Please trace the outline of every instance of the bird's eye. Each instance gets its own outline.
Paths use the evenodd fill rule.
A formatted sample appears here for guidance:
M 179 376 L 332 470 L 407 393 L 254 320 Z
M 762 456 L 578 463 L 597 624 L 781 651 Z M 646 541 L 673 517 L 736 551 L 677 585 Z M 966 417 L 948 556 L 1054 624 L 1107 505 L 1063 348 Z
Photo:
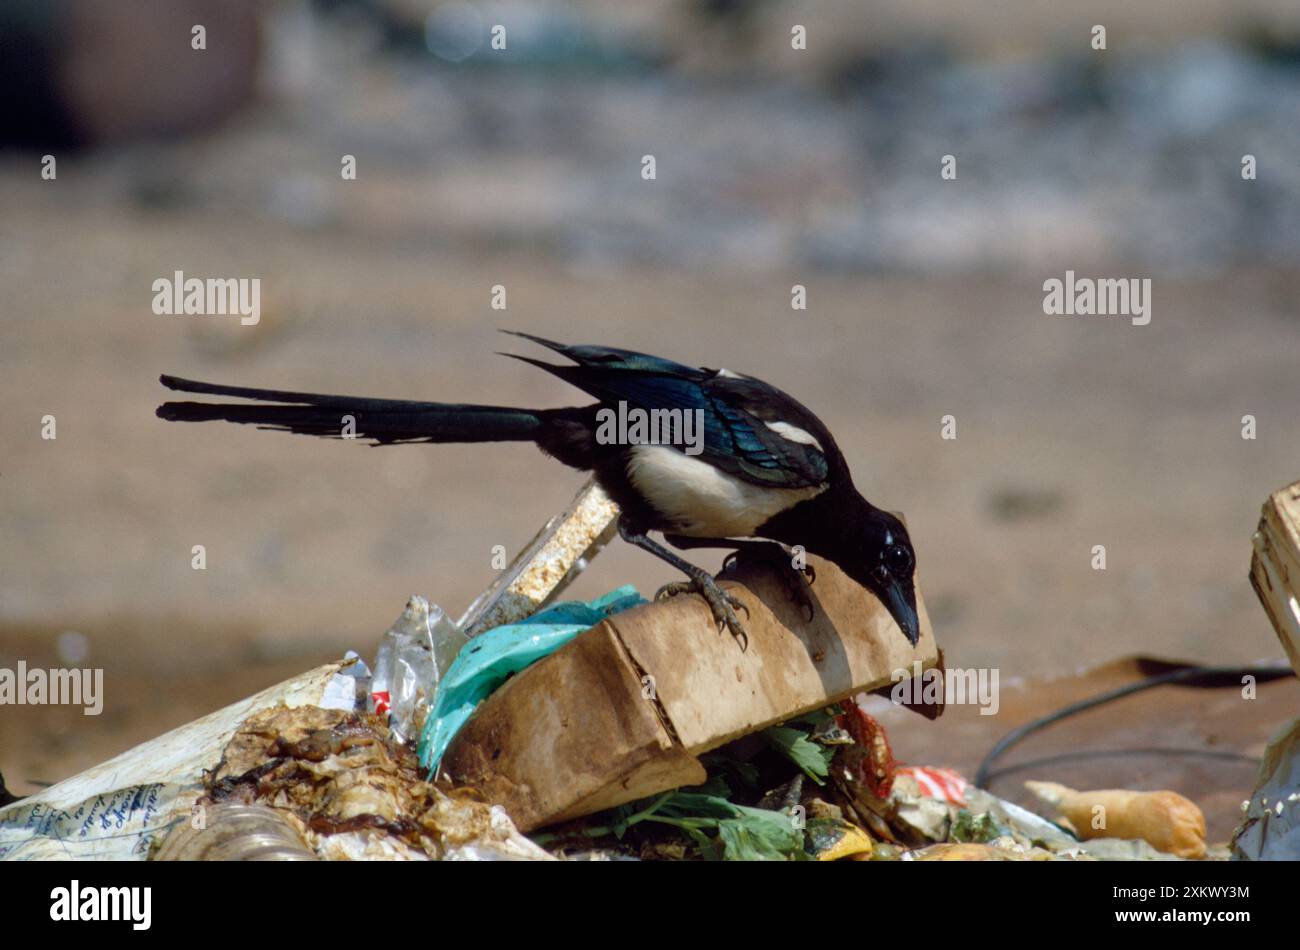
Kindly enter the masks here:
M 908 550 L 900 545 L 894 544 L 886 547 L 883 553 L 883 560 L 886 567 L 890 572 L 899 575 L 905 575 L 911 571 L 913 564 L 912 555 Z

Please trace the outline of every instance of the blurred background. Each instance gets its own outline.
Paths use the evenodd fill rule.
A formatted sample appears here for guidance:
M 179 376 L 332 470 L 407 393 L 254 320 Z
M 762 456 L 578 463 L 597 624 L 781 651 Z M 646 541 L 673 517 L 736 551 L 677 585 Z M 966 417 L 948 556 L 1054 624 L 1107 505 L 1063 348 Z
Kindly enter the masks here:
M 0 81 L 6 86 L 0 171 L 0 665 L 104 667 L 105 713 L 17 706 L 0 709 L 0 766 L 15 793 L 27 792 L 351 648 L 368 658 L 409 595 L 421 592 L 456 616 L 492 578 L 492 546 L 514 552 L 573 497 L 583 478 L 522 445 L 366 447 L 226 426 L 179 426 L 154 419 L 160 372 L 245 385 L 436 400 L 551 406 L 585 401 L 557 380 L 492 354 L 520 348 L 495 327 L 642 350 L 764 377 L 815 409 L 836 434 L 866 496 L 907 516 L 918 551 L 920 585 L 950 666 L 999 666 L 1004 681 L 1067 674 L 1132 652 L 1221 663 L 1281 653 L 1247 580 L 1251 534 L 1266 494 L 1300 476 L 1296 359 L 1300 346 L 1300 6 L 1292 0 L 941 3 L 937 0 L 447 3 L 424 0 L 8 0 L 0 10 Z M 1152 279 L 1152 320 L 1044 316 L 1042 283 L 1071 269 L 1081 276 Z M 261 319 L 154 315 L 152 282 L 180 270 L 188 276 L 261 278 Z M 629 581 L 647 594 L 673 576 L 667 566 L 615 542 L 570 591 L 587 598 Z M 807 311 L 791 310 L 791 285 L 807 286 Z M 492 285 L 507 287 L 508 310 L 490 308 Z M 957 157 L 957 180 L 940 180 L 943 155 Z M 1107 50 L 1091 49 L 1093 24 L 1107 27 Z M 791 49 L 792 26 L 806 27 L 808 49 Z M 1258 160 L 1257 180 L 1241 179 L 1245 154 Z M 44 415 L 57 418 L 57 439 L 40 438 Z M 656 156 L 656 180 L 641 179 L 644 154 Z M 196 544 L 207 548 L 207 570 L 190 568 Z M 1107 547 L 1107 570 L 1091 569 L 1096 544 Z M 939 437 L 946 414 L 956 416 L 957 439 Z M 343 155 L 356 156 L 356 180 L 341 177 Z M 496 24 L 506 26 L 507 49 L 489 46 Z M 206 50 L 191 48 L 193 25 L 205 26 Z M 41 177 L 43 155 L 56 157 L 57 178 Z M 1241 438 L 1246 414 L 1257 418 L 1258 438 Z

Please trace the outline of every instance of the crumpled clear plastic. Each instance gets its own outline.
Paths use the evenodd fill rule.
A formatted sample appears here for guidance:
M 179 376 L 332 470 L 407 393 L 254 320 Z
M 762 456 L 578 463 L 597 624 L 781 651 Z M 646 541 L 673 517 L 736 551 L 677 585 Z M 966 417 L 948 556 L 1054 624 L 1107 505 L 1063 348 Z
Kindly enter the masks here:
M 1300 859 L 1300 719 L 1296 719 L 1270 739 L 1261 764 L 1259 782 L 1249 800 L 1243 804 L 1243 818 L 1232 843 L 1232 857 L 1239 860 L 1283 860 L 1292 861 Z
M 416 594 L 410 598 L 402 614 L 381 639 L 376 657 L 371 688 L 371 710 L 379 715 L 388 714 L 390 730 L 397 741 L 406 742 L 418 735 L 441 680 L 468 639 L 440 607 Z

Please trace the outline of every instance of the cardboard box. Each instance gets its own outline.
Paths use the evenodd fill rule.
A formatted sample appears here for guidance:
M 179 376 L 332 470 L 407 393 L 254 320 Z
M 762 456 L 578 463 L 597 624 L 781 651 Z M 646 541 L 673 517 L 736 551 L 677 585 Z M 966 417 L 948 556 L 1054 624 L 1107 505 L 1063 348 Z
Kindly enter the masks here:
M 1300 675 L 1300 604 L 1297 600 L 1300 581 L 1300 481 L 1272 494 L 1263 506 L 1259 525 L 1253 537 L 1254 553 L 1252 558 L 1250 577 L 1252 585 L 1270 619 L 1294 670 Z
M 898 675 L 911 675 L 916 659 L 925 670 L 936 666 L 938 653 L 926 610 L 917 590 L 921 637 L 914 650 L 883 605 L 831 563 L 809 556 L 817 578 L 810 591 L 815 611 L 811 621 L 789 597 L 785 584 L 769 567 L 743 564 L 719 580 L 749 608 L 749 617 L 741 616 L 749 635 L 746 649 L 727 631 L 719 632 L 702 597 L 686 595 L 623 612 L 582 633 L 575 640 L 514 678 L 485 701 L 449 746 L 442 766 L 455 784 L 472 786 L 506 809 L 520 830 L 527 831 L 706 779 L 698 756 L 737 738 L 856 694 L 890 684 Z

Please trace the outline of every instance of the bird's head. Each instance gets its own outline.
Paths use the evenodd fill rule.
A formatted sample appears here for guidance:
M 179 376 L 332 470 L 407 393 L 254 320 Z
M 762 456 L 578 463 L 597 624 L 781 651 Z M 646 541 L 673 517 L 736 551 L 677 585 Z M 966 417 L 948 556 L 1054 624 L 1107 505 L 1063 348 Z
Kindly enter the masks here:
M 868 516 L 847 528 L 853 533 L 845 541 L 849 549 L 848 555 L 838 562 L 850 577 L 873 592 L 887 608 L 909 642 L 915 646 L 919 639 L 920 631 L 913 577 L 915 564 L 915 554 L 906 528 L 898 518 L 884 511 L 873 510 Z

